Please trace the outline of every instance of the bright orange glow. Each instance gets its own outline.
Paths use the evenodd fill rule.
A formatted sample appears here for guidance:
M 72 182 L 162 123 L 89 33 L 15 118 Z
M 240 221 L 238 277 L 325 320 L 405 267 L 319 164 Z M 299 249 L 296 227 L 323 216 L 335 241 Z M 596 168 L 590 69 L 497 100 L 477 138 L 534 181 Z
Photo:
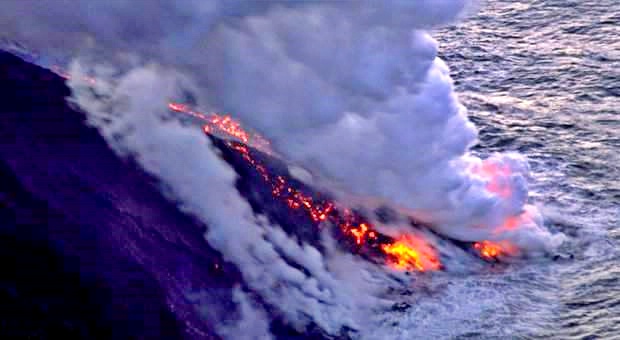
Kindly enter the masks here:
M 496 242 L 488 241 L 482 241 L 474 243 L 474 249 L 479 253 L 481 257 L 487 260 L 496 260 L 501 257 L 506 256 L 515 256 L 518 252 L 518 248 L 507 241 L 500 241 Z
M 388 256 L 389 262 L 394 268 L 402 270 L 416 270 L 420 271 L 437 270 L 441 269 L 441 264 L 435 251 L 423 240 L 412 235 L 405 235 L 401 237 L 394 243 L 382 245 L 381 248 Z
M 388 263 L 397 265 L 392 265 L 393 268 L 401 270 L 418 270 L 422 271 L 439 269 L 441 265 L 438 258 L 430 245 L 420 238 L 416 238 L 412 236 L 404 236 L 398 241 L 378 233 L 369 222 L 363 221 L 361 217 L 348 209 L 338 209 L 334 202 L 315 198 L 302 192 L 289 184 L 283 176 L 272 176 L 264 165 L 260 164 L 251 154 L 250 150 L 247 146 L 229 141 L 227 145 L 241 154 L 242 158 L 248 162 L 271 187 L 273 197 L 283 200 L 291 210 L 302 209 L 314 223 L 329 221 L 338 227 L 344 235 L 348 237 L 358 250 L 364 247 L 378 248 L 388 257 Z
M 233 119 L 228 115 L 221 115 L 214 113 L 207 115 L 190 109 L 187 105 L 178 103 L 170 102 L 167 107 L 173 111 L 187 114 L 200 119 L 206 122 L 206 125 L 202 128 L 208 133 L 216 131 L 220 132 L 237 139 L 247 144 L 250 139 L 250 134 L 240 127 L 240 123 Z
M 358 228 L 353 228 L 351 229 L 351 233 L 355 238 L 356 243 L 357 245 L 361 245 L 367 232 L 368 232 L 368 225 L 364 223 L 361 223 Z
M 187 105 L 174 102 L 168 103 L 168 108 L 173 111 L 186 114 L 199 119 L 206 123 L 203 127 L 203 130 L 207 133 L 213 134 L 214 133 L 233 138 L 267 153 L 271 154 L 269 143 L 265 138 L 255 133 L 253 134 L 248 132 L 242 128 L 240 123 L 228 115 L 222 115 L 215 113 L 206 114 L 193 110 Z

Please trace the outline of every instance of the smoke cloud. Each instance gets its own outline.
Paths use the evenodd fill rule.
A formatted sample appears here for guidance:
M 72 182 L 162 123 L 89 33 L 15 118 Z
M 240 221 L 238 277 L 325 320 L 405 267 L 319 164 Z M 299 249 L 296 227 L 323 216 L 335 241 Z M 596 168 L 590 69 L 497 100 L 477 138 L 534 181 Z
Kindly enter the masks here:
M 208 1 L 140 2 L 120 0 L 94 2 L 85 0 L 15 1 L 4 1 L 0 21 L 0 29 L 10 36 L 40 50 L 85 57 L 92 63 L 106 61 L 126 70 L 153 63 L 182 74 L 193 84 L 193 93 L 201 106 L 230 113 L 271 140 L 275 148 L 288 159 L 339 186 L 344 192 L 382 199 L 396 205 L 433 224 L 443 233 L 465 240 L 510 238 L 522 247 L 545 247 L 552 236 L 542 228 L 540 216 L 533 207 L 527 206 L 527 161 L 519 155 L 499 154 L 485 160 L 472 156 L 468 149 L 476 142 L 477 132 L 455 94 L 447 65 L 437 57 L 438 43 L 428 34 L 429 29 L 456 20 L 471 8 L 472 3 L 466 0 L 372 1 Z M 134 96 L 135 88 L 120 86 L 126 96 Z M 212 235 L 213 240 L 226 243 L 228 235 Z M 153 102 L 162 101 L 163 93 L 153 92 Z M 193 186 L 180 196 L 190 196 L 196 190 Z M 151 104 L 140 109 L 154 110 Z M 162 74 L 152 82 L 161 81 Z

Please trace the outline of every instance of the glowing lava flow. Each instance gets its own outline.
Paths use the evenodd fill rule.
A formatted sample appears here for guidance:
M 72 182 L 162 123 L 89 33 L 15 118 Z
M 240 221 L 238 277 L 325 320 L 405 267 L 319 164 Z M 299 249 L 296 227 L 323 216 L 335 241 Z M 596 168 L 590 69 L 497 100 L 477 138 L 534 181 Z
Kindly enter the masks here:
M 438 261 L 434 251 L 428 244 L 421 239 L 410 235 L 406 235 L 399 238 L 395 243 L 382 245 L 381 247 L 384 252 L 392 257 L 390 260 L 393 267 L 397 269 L 410 270 L 417 270 L 422 271 L 429 270 L 437 270 L 441 269 L 441 263 Z
M 364 246 L 380 249 L 394 268 L 405 270 L 417 270 L 421 271 L 441 269 L 441 264 L 435 251 L 425 242 L 410 235 L 405 236 L 400 240 L 395 241 L 388 237 L 379 235 L 370 223 L 364 221 L 349 209 L 338 209 L 333 201 L 317 199 L 302 192 L 289 184 L 283 176 L 272 176 L 264 165 L 260 163 L 251 155 L 250 150 L 246 144 L 254 145 L 257 141 L 262 145 L 268 145 L 264 139 L 248 133 L 235 121 L 229 116 L 222 116 L 215 114 L 206 115 L 192 110 L 184 104 L 170 103 L 167 108 L 176 112 L 181 112 L 200 119 L 207 123 L 203 127 L 203 131 L 208 134 L 218 132 L 233 137 L 244 144 L 236 143 L 231 141 L 225 142 L 228 146 L 239 153 L 243 159 L 251 165 L 265 182 L 271 186 L 271 193 L 273 197 L 282 200 L 291 209 L 296 210 L 300 209 L 306 212 L 309 218 L 317 224 L 327 220 L 339 227 L 340 231 L 351 240 L 354 245 L 359 249 Z M 424 250 L 417 250 L 418 246 Z
M 296 210 L 301 209 L 305 211 L 310 219 L 317 224 L 326 221 L 332 222 L 358 249 L 365 247 L 379 250 L 386 258 L 389 265 L 397 270 L 410 270 L 425 271 L 441 269 L 442 265 L 434 248 L 421 238 L 413 235 L 403 235 L 396 239 L 380 234 L 375 230 L 372 225 L 350 210 L 337 208 L 334 202 L 327 200 L 316 199 L 309 195 L 288 184 L 284 176 L 272 176 L 265 166 L 252 157 L 248 145 L 260 150 L 270 152 L 269 143 L 259 135 L 246 132 L 241 126 L 228 115 L 219 115 L 214 113 L 207 115 L 190 109 L 187 105 L 172 102 L 168 104 L 170 110 L 187 114 L 207 123 L 203 126 L 203 131 L 208 134 L 222 134 L 239 142 L 227 141 L 227 145 L 239 153 L 243 159 L 251 165 L 265 182 L 271 186 L 273 197 L 284 201 L 290 209 Z M 482 241 L 474 244 L 474 248 L 484 260 L 496 260 L 501 256 L 510 255 L 516 252 L 512 246 L 506 242 L 498 243 L 487 241 Z M 485 173 L 491 172 L 496 169 L 485 169 Z
M 488 241 L 482 241 L 474 243 L 474 248 L 481 256 L 483 258 L 487 260 L 496 260 L 501 257 L 517 255 L 516 254 L 518 251 L 515 246 L 506 241 L 500 241 L 496 242 Z
M 231 116 L 214 113 L 206 114 L 193 110 L 187 105 L 170 101 L 168 108 L 173 111 L 183 113 L 206 122 L 203 126 L 203 131 L 208 134 L 217 134 L 236 139 L 246 145 L 229 143 L 228 145 L 240 153 L 245 160 L 259 173 L 263 180 L 271 185 L 273 196 L 284 200 L 290 209 L 305 209 L 312 221 L 318 223 L 328 220 L 338 226 L 344 235 L 349 237 L 358 248 L 367 245 L 380 249 L 394 268 L 406 270 L 436 270 L 441 268 L 441 264 L 435 250 L 423 240 L 411 235 L 404 235 L 396 240 L 380 234 L 375 231 L 370 223 L 364 221 L 348 209 L 336 209 L 334 202 L 322 200 L 315 201 L 312 196 L 305 194 L 293 187 L 289 186 L 283 176 L 272 177 L 264 166 L 251 157 L 247 144 L 267 154 L 273 155 L 269 141 L 258 134 L 251 134 L 242 128 L 239 122 L 235 121 Z M 488 180 L 487 189 L 503 197 L 508 197 L 512 194 L 509 187 L 498 181 L 498 174 L 509 175 L 510 170 L 506 167 L 490 163 L 484 163 L 477 171 L 480 175 Z M 517 254 L 518 250 L 511 244 L 506 241 L 498 242 L 483 241 L 474 243 L 474 248 L 483 259 L 494 260 L 501 256 Z M 515 228 L 520 217 L 530 217 L 524 215 L 507 219 L 503 227 L 509 229 Z M 69 73 L 57 66 L 52 66 L 51 70 L 66 80 L 72 79 Z M 96 84 L 95 78 L 84 76 L 82 80 L 92 85 Z
M 437 254 L 431 246 L 422 239 L 411 235 L 405 235 L 396 240 L 380 234 L 375 231 L 372 225 L 350 210 L 337 208 L 334 202 L 322 199 L 316 199 L 304 193 L 290 185 L 283 176 L 272 176 L 263 165 L 253 158 L 248 147 L 228 140 L 227 145 L 239 153 L 244 160 L 251 164 L 265 182 L 270 184 L 273 197 L 282 200 L 291 209 L 301 209 L 305 211 L 310 219 L 316 223 L 328 221 L 339 227 L 340 231 L 349 239 L 358 250 L 364 247 L 380 250 L 394 268 L 402 270 L 413 270 L 424 271 L 441 269 L 441 264 Z
M 268 145 L 263 138 L 252 135 L 243 130 L 238 123 L 228 116 L 221 116 L 216 114 L 206 115 L 192 110 L 185 105 L 176 103 L 169 103 L 169 109 L 187 114 L 200 119 L 208 123 L 203 126 L 203 131 L 208 134 L 218 132 L 223 133 L 238 140 L 244 144 L 229 142 L 225 143 L 240 154 L 242 158 L 252 166 L 266 183 L 270 184 L 272 196 L 285 202 L 290 209 L 296 210 L 303 209 L 314 223 L 329 221 L 339 227 L 340 231 L 352 241 L 356 247 L 360 248 L 364 246 L 380 249 L 394 268 L 405 270 L 416 270 L 421 271 L 441 269 L 441 264 L 436 253 L 431 246 L 422 240 L 411 235 L 406 235 L 395 241 L 388 237 L 378 234 L 370 223 L 364 221 L 349 209 L 337 209 L 334 202 L 327 200 L 318 200 L 288 184 L 284 176 L 272 176 L 265 166 L 261 164 L 251 156 L 249 148 L 245 144 L 252 145 L 258 141 L 262 145 Z
M 203 131 L 208 134 L 222 133 L 243 143 L 235 143 L 229 140 L 226 144 L 240 154 L 245 161 L 252 165 L 263 180 L 271 186 L 273 196 L 284 201 L 291 210 L 303 209 L 314 223 L 318 223 L 328 220 L 338 226 L 342 232 L 352 240 L 357 247 L 370 243 L 380 246 L 377 241 L 379 237 L 377 232 L 373 230 L 372 225 L 364 221 L 349 209 L 337 209 L 334 202 L 327 200 L 318 200 L 288 184 L 284 176 L 272 176 L 265 167 L 253 158 L 247 145 L 260 149 L 269 145 L 265 139 L 256 134 L 251 134 L 242 129 L 239 123 L 235 121 L 229 116 L 214 114 L 207 115 L 190 109 L 187 105 L 172 102 L 168 104 L 170 110 L 187 114 L 200 119 L 206 123 L 203 127 Z M 419 268 L 419 266 L 409 266 L 413 268 Z
M 252 146 L 264 152 L 271 153 L 268 140 L 257 134 L 251 134 L 241 128 L 240 123 L 236 121 L 229 115 L 220 115 L 216 113 L 205 114 L 191 109 L 188 105 L 173 102 L 169 102 L 168 108 L 173 111 L 183 113 L 199 119 L 206 123 L 203 127 L 204 133 L 220 133 L 226 135 L 224 136 L 232 137 L 244 143 Z

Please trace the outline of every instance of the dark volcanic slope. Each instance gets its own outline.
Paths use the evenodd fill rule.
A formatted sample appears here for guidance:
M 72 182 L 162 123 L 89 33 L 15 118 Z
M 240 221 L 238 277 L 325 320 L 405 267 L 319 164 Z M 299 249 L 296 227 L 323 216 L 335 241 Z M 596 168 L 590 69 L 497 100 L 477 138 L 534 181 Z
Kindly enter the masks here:
M 231 297 L 233 285 L 243 283 L 237 268 L 224 261 L 204 240 L 205 225 L 180 212 L 174 204 L 163 197 L 155 180 L 144 172 L 131 160 L 118 158 L 96 130 L 84 124 L 85 114 L 70 108 L 64 100 L 70 93 L 62 78 L 47 70 L 0 51 L 0 90 L 3 95 L 0 116 L 0 266 L 0 338 L 10 336 L 105 338 L 218 338 L 212 327 L 224 321 L 236 320 L 236 306 Z M 300 239 L 318 246 L 317 226 L 303 213 L 290 213 L 283 202 L 271 197 L 271 187 L 257 178 L 253 170 L 223 141 L 212 136 L 213 142 L 240 175 L 237 186 L 257 213 L 263 213 Z M 302 334 L 294 330 L 276 315 L 271 315 L 271 332 L 278 338 L 320 338 L 324 333 L 312 325 Z M 288 177 L 286 165 L 257 151 L 257 157 L 274 172 Z M 308 192 L 315 192 L 296 181 L 289 179 Z
M 69 109 L 63 99 L 70 94 L 62 79 L 46 70 L 24 62 L 12 55 L 0 52 L 0 90 L 2 94 L 0 109 L 0 265 L 0 336 L 49 336 L 56 335 L 109 338 L 141 337 L 146 338 L 211 337 L 212 332 L 184 294 L 189 290 L 208 289 L 210 299 L 224 310 L 230 310 L 230 287 L 238 278 L 237 272 L 222 262 L 219 254 L 211 249 L 203 238 L 204 227 L 178 210 L 161 196 L 152 180 L 131 162 L 118 159 L 95 130 L 83 126 L 83 114 Z

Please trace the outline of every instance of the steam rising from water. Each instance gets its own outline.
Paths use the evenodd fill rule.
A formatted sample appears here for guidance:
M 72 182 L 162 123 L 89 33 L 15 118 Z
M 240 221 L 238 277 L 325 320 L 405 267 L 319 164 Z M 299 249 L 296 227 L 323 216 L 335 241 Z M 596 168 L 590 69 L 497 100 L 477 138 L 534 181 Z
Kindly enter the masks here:
M 229 112 L 271 140 L 275 148 L 289 159 L 337 184 L 346 192 L 387 200 L 434 224 L 443 233 L 465 240 L 509 238 L 522 248 L 547 246 L 552 237 L 542 227 L 536 208 L 526 206 L 528 166 L 524 158 L 514 154 L 495 155 L 484 161 L 470 154 L 469 149 L 476 141 L 477 132 L 455 94 L 448 67 L 437 56 L 437 43 L 425 30 L 458 19 L 472 4 L 464 0 L 291 2 L 195 1 L 137 3 L 127 0 L 105 2 L 53 0 L 37 2 L 5 1 L 0 19 L 2 31 L 39 49 L 59 50 L 88 57 L 90 63 L 109 61 L 127 70 L 149 63 L 156 63 L 182 74 L 193 83 L 193 94 L 202 106 Z M 125 95 L 132 97 L 133 89 L 127 87 Z

